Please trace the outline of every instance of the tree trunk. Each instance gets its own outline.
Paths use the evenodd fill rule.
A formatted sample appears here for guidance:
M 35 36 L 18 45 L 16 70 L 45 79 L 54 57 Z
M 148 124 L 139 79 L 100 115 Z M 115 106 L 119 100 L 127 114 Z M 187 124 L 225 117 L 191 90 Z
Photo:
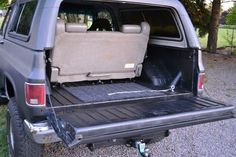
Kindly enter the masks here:
M 212 10 L 210 24 L 209 30 L 208 41 L 207 48 L 208 52 L 212 53 L 216 53 L 217 48 L 218 32 L 219 23 L 221 11 L 221 0 L 213 0 L 212 5 Z

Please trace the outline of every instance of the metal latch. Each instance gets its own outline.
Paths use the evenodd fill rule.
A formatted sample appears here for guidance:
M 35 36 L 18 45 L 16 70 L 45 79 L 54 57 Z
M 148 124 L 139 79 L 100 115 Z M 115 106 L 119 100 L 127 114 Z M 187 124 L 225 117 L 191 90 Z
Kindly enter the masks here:
M 182 77 L 182 72 L 179 72 L 175 78 L 170 85 L 170 88 L 172 92 L 174 92 L 176 87 L 176 86 L 181 79 Z

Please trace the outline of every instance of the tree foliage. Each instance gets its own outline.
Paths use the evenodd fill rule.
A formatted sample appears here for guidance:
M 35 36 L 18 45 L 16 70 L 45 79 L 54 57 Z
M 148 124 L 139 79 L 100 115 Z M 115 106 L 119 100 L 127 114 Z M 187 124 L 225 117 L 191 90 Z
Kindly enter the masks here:
M 190 17 L 195 27 L 195 28 L 199 29 L 199 35 L 202 36 L 203 36 L 208 33 L 209 28 L 209 24 L 211 13 L 211 12 L 208 7 L 206 3 L 206 0 L 181 0 L 181 1 L 187 10 Z
M 233 8 L 230 9 L 229 13 L 226 18 L 226 24 L 229 25 L 236 25 L 236 3 L 235 3 Z
M 8 4 L 8 0 L 0 0 L 0 8 L 4 9 L 7 8 Z

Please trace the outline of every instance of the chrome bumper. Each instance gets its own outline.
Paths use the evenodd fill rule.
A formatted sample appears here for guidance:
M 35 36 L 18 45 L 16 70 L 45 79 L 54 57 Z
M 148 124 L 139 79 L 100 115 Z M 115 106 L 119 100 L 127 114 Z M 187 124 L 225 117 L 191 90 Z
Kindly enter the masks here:
M 37 123 L 32 124 L 26 120 L 24 120 L 24 127 L 27 134 L 33 141 L 39 144 L 46 144 L 53 143 L 61 141 L 60 137 L 59 139 L 58 137 L 54 130 L 47 122 Z

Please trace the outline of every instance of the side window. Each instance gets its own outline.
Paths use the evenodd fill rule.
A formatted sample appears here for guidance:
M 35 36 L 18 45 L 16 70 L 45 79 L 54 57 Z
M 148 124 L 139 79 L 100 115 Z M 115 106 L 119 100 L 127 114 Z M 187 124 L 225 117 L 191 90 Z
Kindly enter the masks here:
M 18 34 L 25 35 L 29 35 L 30 30 L 32 22 L 37 5 L 37 0 L 33 0 L 33 1 L 28 2 L 20 5 L 17 10 L 15 15 L 13 24 L 11 28 L 10 32 L 14 32 Z
M 172 14 L 169 10 L 161 10 L 157 11 L 153 10 L 154 11 L 146 11 L 145 10 L 144 15 L 145 16 L 147 23 L 148 21 L 151 26 L 151 33 L 150 31 L 151 36 L 167 37 L 172 38 L 181 38 L 178 28 L 178 27 L 176 24 L 176 22 L 173 15 Z M 164 16 L 164 20 L 163 18 Z
M 181 37 L 181 35 L 179 31 L 178 26 L 173 15 L 172 15 L 171 11 L 164 9 L 159 9 L 157 10 L 153 10 L 133 11 L 126 11 L 121 13 L 121 19 L 123 24 L 139 24 L 144 21 L 146 21 L 150 24 L 151 28 L 151 30 L 150 34 L 152 38 L 167 38 L 180 39 Z
M 11 26 L 10 32 L 16 32 L 18 24 L 18 21 L 19 19 L 24 6 L 24 4 L 20 4 L 20 6 L 18 7 L 14 16 L 14 20 Z
M 7 12 L 1 25 L 0 34 L 0 35 L 4 35 L 6 31 L 7 26 L 12 12 L 12 8 L 10 7 Z

